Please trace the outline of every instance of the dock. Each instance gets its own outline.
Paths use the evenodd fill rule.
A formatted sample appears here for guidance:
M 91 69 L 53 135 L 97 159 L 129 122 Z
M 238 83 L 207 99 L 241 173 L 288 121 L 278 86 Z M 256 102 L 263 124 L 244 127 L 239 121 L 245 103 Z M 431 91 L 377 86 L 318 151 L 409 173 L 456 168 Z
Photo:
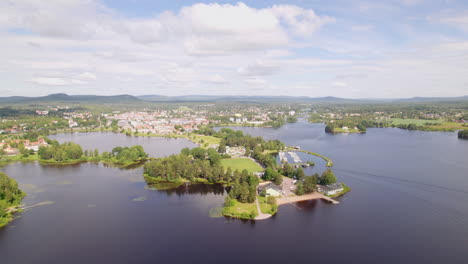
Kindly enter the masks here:
M 339 202 L 329 197 L 317 192 L 312 193 L 299 196 L 293 196 L 277 198 L 277 204 L 279 205 L 293 203 L 303 201 L 318 199 L 320 199 L 324 200 L 333 204 L 339 204 Z

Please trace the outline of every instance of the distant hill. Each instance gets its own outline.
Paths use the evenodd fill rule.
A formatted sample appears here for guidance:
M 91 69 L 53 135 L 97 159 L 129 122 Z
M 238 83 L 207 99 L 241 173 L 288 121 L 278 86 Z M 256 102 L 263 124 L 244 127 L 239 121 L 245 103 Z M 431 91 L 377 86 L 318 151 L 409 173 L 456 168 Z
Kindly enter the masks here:
M 189 95 L 179 96 L 147 95 L 138 96 L 126 95 L 101 96 L 93 95 L 69 95 L 61 93 L 38 97 L 13 96 L 9 97 L 0 97 L 0 105 L 25 104 L 44 104 L 48 103 L 85 104 L 134 104 L 154 102 L 166 103 L 187 102 L 228 102 L 251 103 L 414 103 L 437 102 L 444 102 L 448 103 L 455 102 L 468 102 L 468 96 L 454 97 L 419 97 L 395 99 L 351 99 L 332 97 L 281 96 L 235 96 L 213 95 Z
M 92 95 L 69 95 L 61 93 L 38 97 L 26 97 L 20 96 L 4 97 L 0 97 L 0 104 L 18 104 L 51 103 L 55 102 L 58 103 L 62 102 L 65 103 L 76 103 L 83 104 L 87 103 L 94 104 L 92 103 L 101 104 L 105 103 L 108 104 L 123 104 L 136 103 L 140 103 L 143 101 L 136 97 L 129 95 L 102 96 Z
M 252 102 L 261 103 L 284 102 L 349 102 L 356 101 L 352 99 L 348 99 L 333 97 L 320 97 L 314 98 L 303 96 L 234 96 L 212 95 L 196 95 L 174 96 L 150 95 L 145 95 L 141 96 L 138 96 L 138 98 L 146 101 L 159 102 Z

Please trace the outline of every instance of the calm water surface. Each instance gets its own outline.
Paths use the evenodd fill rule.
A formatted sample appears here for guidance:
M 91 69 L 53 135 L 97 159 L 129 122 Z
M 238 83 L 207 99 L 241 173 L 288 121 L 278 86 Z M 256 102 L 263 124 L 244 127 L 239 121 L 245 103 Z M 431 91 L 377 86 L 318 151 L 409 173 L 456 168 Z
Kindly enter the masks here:
M 126 170 L 90 164 L 63 167 L 43 166 L 36 164 L 12 164 L 0 169 L 17 180 L 28 195 L 24 202 L 28 205 L 49 201 L 54 203 L 28 209 L 6 228 L 0 230 L 0 249 L 1 263 L 297 263 L 315 262 L 320 263 L 465 263 L 468 256 L 468 141 L 457 140 L 455 133 L 422 132 L 393 129 L 369 129 L 366 135 L 326 135 L 322 124 L 295 123 L 278 129 L 262 128 L 240 128 L 249 134 L 263 136 L 268 139 L 278 138 L 290 145 L 298 145 L 305 149 L 321 153 L 333 159 L 335 175 L 352 188 L 351 192 L 340 199 L 340 205 L 332 205 L 319 201 L 313 201 L 281 206 L 277 216 L 261 222 L 242 221 L 209 217 L 210 209 L 221 206 L 225 192 L 221 186 L 185 186 L 173 191 L 145 190 L 141 168 Z M 109 144 L 99 132 L 92 141 L 85 135 L 57 135 L 58 141 L 74 141 L 84 145 L 87 141 L 93 149 L 97 147 L 102 151 L 117 145 L 141 144 L 154 156 L 176 153 L 188 143 L 172 139 L 136 138 L 117 135 Z

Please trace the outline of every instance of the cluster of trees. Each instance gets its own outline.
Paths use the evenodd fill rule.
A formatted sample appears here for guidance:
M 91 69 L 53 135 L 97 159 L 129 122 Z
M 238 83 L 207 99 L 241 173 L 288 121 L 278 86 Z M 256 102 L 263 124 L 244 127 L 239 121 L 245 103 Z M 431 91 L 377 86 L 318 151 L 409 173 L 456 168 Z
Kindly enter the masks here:
M 325 130 L 326 133 L 335 133 L 338 131 L 336 130 L 345 126 L 349 128 L 353 128 L 355 127 L 360 131 L 358 132 L 364 133 L 367 131 L 367 127 L 372 127 L 375 125 L 368 122 L 363 122 L 357 123 L 351 122 L 338 121 L 331 123 L 332 122 L 328 122 L 326 125 Z
M 247 172 L 247 170 L 244 170 L 240 173 L 239 178 L 236 178 L 232 186 L 228 196 L 225 199 L 225 206 L 232 206 L 233 198 L 240 202 L 245 203 L 251 203 L 255 202 L 257 193 L 257 187 L 259 183 L 259 179 L 254 175 Z
M 329 170 L 324 171 L 318 181 L 319 184 L 323 185 L 327 185 L 332 184 L 337 182 L 337 180 L 334 174 L 331 169 L 327 169 Z
M 267 181 L 271 181 L 278 185 L 279 185 L 282 183 L 283 179 L 282 177 L 283 177 L 276 169 L 271 167 L 267 167 L 262 177 L 263 180 Z
M 148 154 L 146 153 L 141 145 L 134 145 L 136 146 L 128 147 L 116 147 L 110 152 L 103 152 L 101 156 L 103 160 L 107 160 L 112 159 L 117 161 L 117 163 L 134 162 L 134 161 L 145 160 L 148 156 Z M 97 154 L 96 151 L 95 149 L 95 154 Z
M 72 142 L 66 142 L 62 144 L 58 144 L 58 142 L 52 144 L 48 146 L 43 146 L 39 147 L 38 154 L 40 159 L 47 160 L 51 160 L 59 162 L 71 160 L 76 160 L 80 159 L 83 155 L 83 151 L 80 145 Z
M 307 193 L 311 193 L 315 191 L 316 189 L 317 182 L 319 181 L 319 177 L 318 174 L 315 174 L 311 176 L 305 176 L 302 180 L 298 181 L 296 189 L 296 194 L 298 195 L 302 195 Z
M 87 150 L 83 151 L 81 146 L 72 142 L 67 142 L 60 144 L 55 140 L 46 139 L 49 145 L 39 147 L 38 155 L 40 159 L 58 162 L 74 161 L 78 160 L 85 161 L 109 161 L 115 163 L 124 163 L 141 161 L 146 159 L 148 155 L 144 150 L 142 146 L 138 145 L 130 147 L 116 147 L 110 152 L 104 152 L 100 155 L 97 149 L 91 151 Z
M 324 171 L 320 177 L 317 173 L 311 176 L 305 176 L 299 179 L 298 180 L 297 184 L 296 193 L 297 195 L 301 195 L 314 192 L 316 189 L 316 184 L 327 185 L 335 183 L 337 182 L 336 178 L 333 172 L 329 169 L 325 171 Z
M 460 130 L 458 133 L 458 138 L 464 139 L 468 139 L 468 129 L 463 129 L 465 130 Z
M 6 225 L 11 219 L 10 213 L 7 212 L 7 208 L 18 205 L 24 197 L 25 193 L 20 190 L 16 181 L 8 176 L 4 173 L 0 171 L 0 227 Z
M 157 180 L 164 181 L 179 181 L 184 179 L 186 180 L 193 181 L 203 179 L 210 183 L 223 182 L 229 182 L 233 180 L 233 177 L 237 177 L 239 173 L 233 173 L 230 169 L 226 172 L 220 162 L 220 155 L 214 150 L 207 150 L 200 148 L 195 148 L 191 150 L 187 149 L 183 149 L 180 155 L 174 155 L 164 158 L 147 162 L 144 167 L 144 173 L 148 176 Z M 150 182 L 153 179 L 149 179 Z

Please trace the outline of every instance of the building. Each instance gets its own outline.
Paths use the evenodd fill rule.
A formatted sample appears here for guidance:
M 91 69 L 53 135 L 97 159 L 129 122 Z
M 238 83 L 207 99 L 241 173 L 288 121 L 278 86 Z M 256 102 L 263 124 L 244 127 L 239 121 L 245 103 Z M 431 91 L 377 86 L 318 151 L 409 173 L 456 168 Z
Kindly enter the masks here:
M 258 187 L 258 192 L 261 193 L 265 192 L 265 196 L 267 197 L 271 196 L 278 197 L 282 195 L 282 188 L 279 186 L 273 183 L 268 183 Z
M 320 192 L 326 195 L 334 195 L 339 193 L 343 191 L 344 189 L 341 183 L 332 183 L 334 184 L 326 185 L 317 185 L 317 189 L 319 193 Z

